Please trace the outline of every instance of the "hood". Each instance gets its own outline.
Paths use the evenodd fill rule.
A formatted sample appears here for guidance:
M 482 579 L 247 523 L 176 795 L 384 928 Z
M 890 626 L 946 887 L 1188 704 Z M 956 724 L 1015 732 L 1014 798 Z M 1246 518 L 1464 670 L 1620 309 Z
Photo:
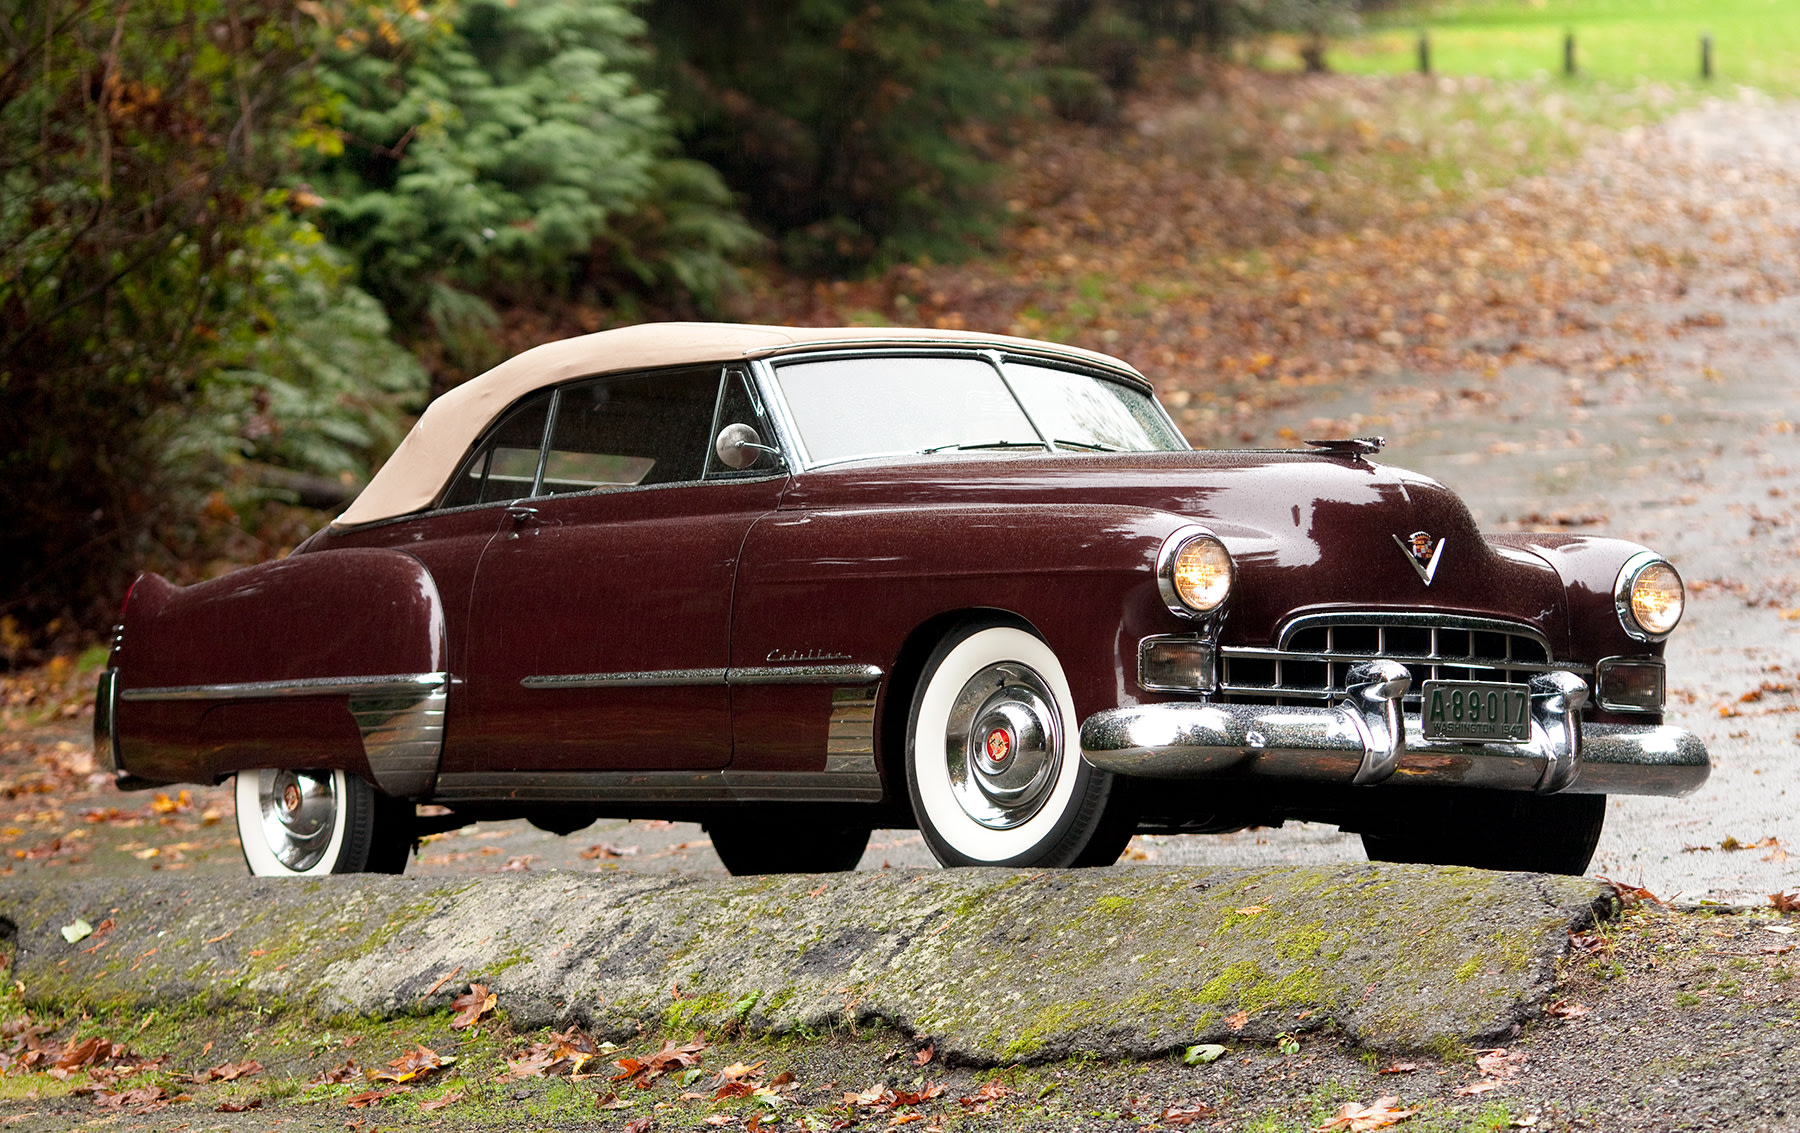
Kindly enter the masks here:
M 1227 544 L 1239 572 L 1224 636 L 1229 643 L 1273 643 L 1281 625 L 1294 615 L 1339 610 L 1441 611 L 1522 621 L 1544 632 L 1557 656 L 1569 655 L 1562 583 L 1548 562 L 1525 550 L 1492 546 L 1482 537 L 1461 499 L 1435 480 L 1403 469 L 1346 457 L 1287 451 L 1201 452 L 933 459 L 820 469 L 797 477 L 783 507 L 973 506 L 1072 503 L 1126 505 L 1166 511 L 1208 526 Z M 1437 561 L 1428 585 L 1406 544 L 1417 531 L 1427 534 Z

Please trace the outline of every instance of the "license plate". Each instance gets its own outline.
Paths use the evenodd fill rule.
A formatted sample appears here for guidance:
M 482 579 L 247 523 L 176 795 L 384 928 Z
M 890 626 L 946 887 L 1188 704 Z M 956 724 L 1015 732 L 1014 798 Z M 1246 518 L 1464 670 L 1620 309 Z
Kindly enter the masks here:
M 1525 685 L 1481 682 L 1427 681 L 1423 684 L 1421 714 L 1423 739 L 1436 740 L 1522 743 L 1530 740 L 1529 696 Z

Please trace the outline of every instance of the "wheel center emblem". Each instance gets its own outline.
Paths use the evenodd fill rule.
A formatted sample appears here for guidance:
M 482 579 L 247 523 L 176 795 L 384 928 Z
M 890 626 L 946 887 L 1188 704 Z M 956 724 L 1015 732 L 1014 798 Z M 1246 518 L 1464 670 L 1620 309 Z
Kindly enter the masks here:
M 1010 753 L 1012 744 L 1010 736 L 1004 728 L 995 728 L 987 735 L 985 743 L 985 753 L 988 760 L 996 764 L 1003 762 Z
M 284 789 L 282 800 L 284 809 L 290 813 L 295 812 L 300 808 L 302 800 L 301 792 L 296 784 L 290 783 Z

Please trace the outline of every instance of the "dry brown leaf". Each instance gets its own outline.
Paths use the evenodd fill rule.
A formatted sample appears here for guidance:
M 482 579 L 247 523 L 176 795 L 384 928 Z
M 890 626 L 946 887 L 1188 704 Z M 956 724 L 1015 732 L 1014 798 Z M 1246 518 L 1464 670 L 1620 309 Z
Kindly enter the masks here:
M 1248 1019 L 1248 1013 L 1244 1011 L 1239 1011 L 1227 1017 L 1225 1021 L 1229 1029 L 1234 1032 L 1242 1030 L 1247 1025 Z
M 1545 1012 L 1550 1016 L 1567 1020 L 1577 1019 L 1587 1015 L 1592 1011 L 1588 1006 L 1572 1001 L 1563 1000 L 1555 1002 L 1545 1008 Z
M 403 1083 L 425 1076 L 455 1061 L 454 1057 L 445 1057 L 425 1046 L 419 1045 L 412 1050 L 388 1063 L 388 1070 L 367 1069 L 365 1074 L 369 1081 Z
M 1213 1108 L 1203 1103 L 1197 1103 L 1190 1106 L 1170 1106 L 1161 1111 L 1157 1119 L 1163 1124 L 1175 1127 L 1185 1127 L 1213 1114 Z
M 437 1098 L 420 1102 L 418 1107 L 422 1111 L 434 1111 L 443 1109 L 465 1098 L 465 1091 L 459 1089 L 441 1096 Z
M 407 1085 L 396 1085 L 383 1088 L 372 1089 L 346 1098 L 344 1103 L 351 1108 L 366 1108 L 377 1104 L 389 1097 L 412 1091 L 412 1087 Z
M 1417 1108 L 1398 1109 L 1398 1097 L 1389 1095 L 1380 1097 L 1365 1107 L 1354 1103 L 1344 1103 L 1335 1116 L 1317 1127 L 1315 1133 L 1328 1133 L 1341 1130 L 1347 1133 L 1362 1133 L 1366 1131 L 1387 1128 L 1409 1118 L 1418 1112 Z
M 1790 893 L 1784 891 L 1770 894 L 1768 899 L 1772 907 L 1783 913 L 1800 912 L 1800 892 Z
M 925 1047 L 916 1054 L 913 1059 L 913 1064 L 917 1066 L 923 1066 L 929 1064 L 933 1059 L 935 1052 L 934 1044 L 928 1043 Z
M 1377 1074 L 1399 1074 L 1412 1073 L 1418 1071 L 1418 1064 L 1411 1062 L 1394 1062 L 1378 1070 Z
M 353 1059 L 347 1059 L 343 1064 L 333 1069 L 322 1072 L 308 1083 L 309 1085 L 332 1084 L 339 1084 L 355 1080 L 359 1077 L 360 1073 Z
M 468 991 L 452 1000 L 450 1005 L 455 1014 L 450 1025 L 452 1030 L 461 1030 L 475 1026 L 482 1017 L 496 1009 L 497 997 L 483 984 L 471 984 Z
M 252 1060 L 235 1063 L 222 1063 L 206 1070 L 205 1075 L 209 1081 L 233 1081 L 259 1072 L 265 1068 L 260 1062 Z

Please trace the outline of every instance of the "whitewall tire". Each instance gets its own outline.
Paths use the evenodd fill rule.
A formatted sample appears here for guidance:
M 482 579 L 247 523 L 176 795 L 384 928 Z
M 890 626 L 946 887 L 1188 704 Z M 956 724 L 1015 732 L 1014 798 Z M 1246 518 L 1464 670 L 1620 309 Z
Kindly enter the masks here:
M 239 771 L 235 786 L 236 820 L 243 854 L 251 873 L 258 876 L 316 876 L 335 873 L 378 872 L 401 873 L 411 841 L 411 805 L 384 798 L 364 781 L 341 770 L 294 771 L 283 768 Z
M 1041 638 L 1011 625 L 975 624 L 951 633 L 938 646 L 922 672 L 909 719 L 906 758 L 908 787 L 922 836 L 942 864 L 1057 867 L 1095 863 L 1096 837 L 1104 837 L 1103 822 L 1113 778 L 1081 760 L 1078 722 L 1067 680 L 1056 655 Z

